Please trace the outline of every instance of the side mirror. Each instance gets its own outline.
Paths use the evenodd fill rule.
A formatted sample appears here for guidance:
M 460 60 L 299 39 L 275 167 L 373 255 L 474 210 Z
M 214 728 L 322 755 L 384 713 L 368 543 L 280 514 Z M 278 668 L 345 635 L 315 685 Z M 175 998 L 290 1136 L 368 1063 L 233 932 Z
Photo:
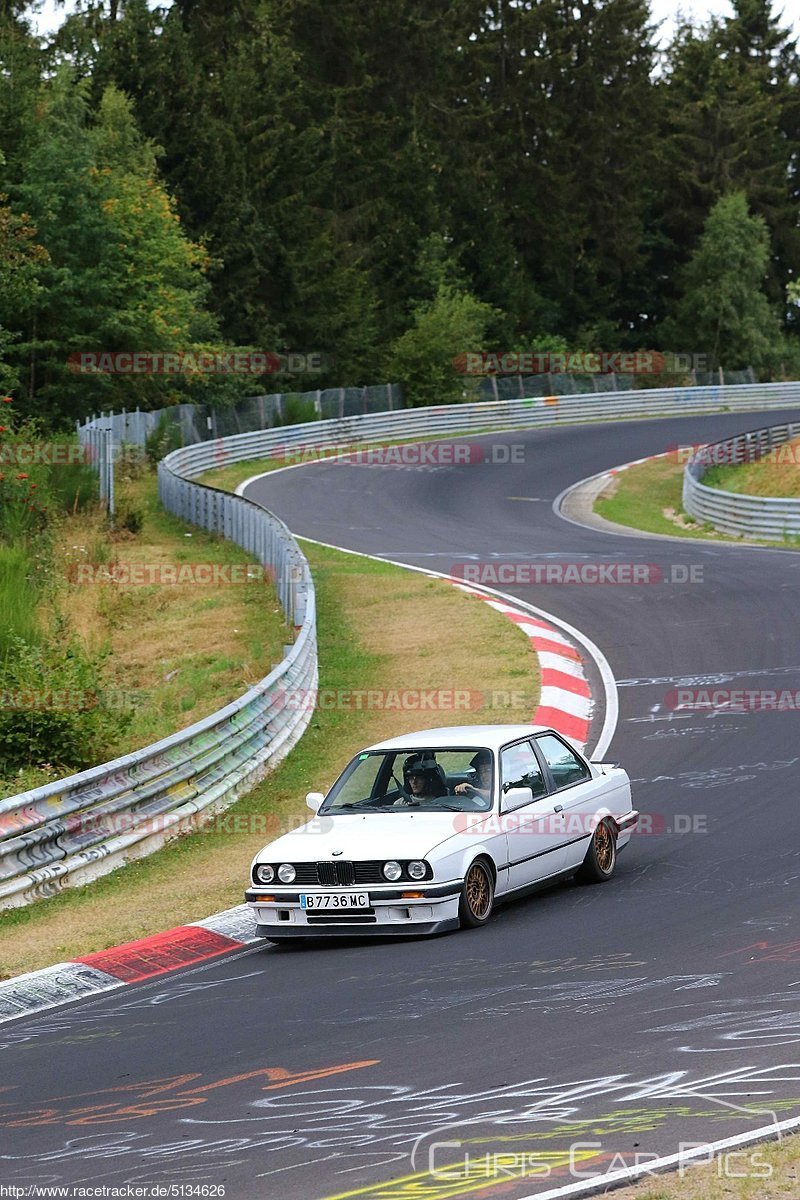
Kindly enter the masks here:
M 324 800 L 324 794 L 320 792 L 309 792 L 306 797 L 306 803 L 313 813 L 317 813 Z
M 521 786 L 510 786 L 504 785 L 501 803 L 501 812 L 507 812 L 531 802 L 533 798 L 533 793 L 531 787 Z

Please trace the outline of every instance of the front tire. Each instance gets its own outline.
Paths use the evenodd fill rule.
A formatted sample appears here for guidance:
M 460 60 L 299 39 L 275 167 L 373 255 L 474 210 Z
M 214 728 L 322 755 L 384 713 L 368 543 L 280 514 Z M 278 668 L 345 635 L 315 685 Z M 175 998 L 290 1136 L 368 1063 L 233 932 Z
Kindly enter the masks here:
M 459 919 L 462 927 L 474 928 L 486 925 L 492 913 L 494 901 L 494 883 L 493 874 L 488 862 L 484 859 L 476 859 L 468 869 L 463 883 L 459 906 Z
M 591 839 L 584 862 L 576 874 L 576 879 L 582 883 L 597 883 L 604 882 L 611 878 L 616 865 L 617 851 L 616 847 L 617 833 L 608 819 L 603 819 L 596 827 Z

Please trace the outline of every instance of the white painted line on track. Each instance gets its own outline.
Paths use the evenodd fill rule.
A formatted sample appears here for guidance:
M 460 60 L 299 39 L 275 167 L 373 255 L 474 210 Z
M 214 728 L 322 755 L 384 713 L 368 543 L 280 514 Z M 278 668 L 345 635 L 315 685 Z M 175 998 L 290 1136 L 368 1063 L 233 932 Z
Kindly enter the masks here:
M 613 738 L 618 721 L 619 710 L 616 684 L 612 669 L 605 656 L 599 648 L 587 635 L 559 617 L 504 592 L 483 585 L 469 584 L 470 590 L 496 598 L 512 609 L 522 609 L 545 621 L 558 627 L 586 651 L 587 655 L 593 660 L 602 681 L 605 699 L 603 724 L 596 744 L 590 755 L 598 761 L 604 757 Z M 359 551 L 295 534 L 301 540 L 321 547 L 391 565 L 463 586 L 463 581 L 449 574 Z M 544 631 L 537 630 L 538 634 L 544 635 Z

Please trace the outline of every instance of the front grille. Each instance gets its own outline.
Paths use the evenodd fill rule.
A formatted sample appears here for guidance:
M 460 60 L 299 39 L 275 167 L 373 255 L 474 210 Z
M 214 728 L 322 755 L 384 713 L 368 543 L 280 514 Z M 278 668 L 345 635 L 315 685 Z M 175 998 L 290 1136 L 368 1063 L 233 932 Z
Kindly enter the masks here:
M 355 883 L 364 885 L 382 883 L 388 882 L 383 875 L 382 868 L 384 860 L 355 862 Z
M 336 865 L 332 862 L 321 862 L 316 864 L 316 872 L 317 878 L 316 882 L 323 886 L 335 886 L 338 882 Z
M 355 883 L 356 875 L 354 863 L 350 861 L 342 861 L 334 863 L 337 876 L 337 883 L 342 886 L 350 886 Z
M 317 880 L 321 886 L 341 886 L 345 887 L 352 886 L 356 881 L 356 871 L 354 863 L 350 861 L 335 861 L 331 862 L 320 862 L 316 864 Z
M 295 863 L 296 876 L 293 885 L 307 885 L 316 886 L 319 882 L 317 875 L 317 867 L 315 863 Z

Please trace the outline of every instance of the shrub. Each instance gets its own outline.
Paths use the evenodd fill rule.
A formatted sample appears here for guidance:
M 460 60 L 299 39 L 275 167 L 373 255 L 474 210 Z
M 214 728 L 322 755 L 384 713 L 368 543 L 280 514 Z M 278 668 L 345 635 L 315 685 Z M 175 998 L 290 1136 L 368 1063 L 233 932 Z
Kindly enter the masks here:
M 275 416 L 274 425 L 278 427 L 309 423 L 317 420 L 318 416 L 315 406 L 314 401 L 299 394 L 289 394 L 283 395 L 282 404 L 282 416 Z
M 115 527 L 119 530 L 124 530 L 135 535 L 141 532 L 144 522 L 144 514 L 142 509 L 131 506 L 125 507 L 115 514 L 114 523 Z
M 457 363 L 464 353 L 482 350 L 489 324 L 497 315 L 497 311 L 470 294 L 442 284 L 432 302 L 418 306 L 414 316 L 414 324 L 391 345 L 387 364 L 388 376 L 399 381 L 411 407 L 436 404 L 447 404 L 475 398 L 476 380 L 460 372 Z
M 169 413 L 163 412 L 154 430 L 146 439 L 145 450 L 146 457 L 153 467 L 157 466 L 158 462 L 168 454 L 182 446 L 182 436 L 180 426 L 176 421 L 171 419 Z
M 102 671 L 105 654 L 91 656 L 75 640 L 66 640 L 63 627 L 50 638 L 34 645 L 20 637 L 11 637 L 0 670 L 0 688 L 3 702 L 0 706 L 0 772 L 5 773 L 45 763 L 70 771 L 83 769 L 108 758 L 110 745 L 118 738 L 130 721 L 132 715 L 107 700 Z

